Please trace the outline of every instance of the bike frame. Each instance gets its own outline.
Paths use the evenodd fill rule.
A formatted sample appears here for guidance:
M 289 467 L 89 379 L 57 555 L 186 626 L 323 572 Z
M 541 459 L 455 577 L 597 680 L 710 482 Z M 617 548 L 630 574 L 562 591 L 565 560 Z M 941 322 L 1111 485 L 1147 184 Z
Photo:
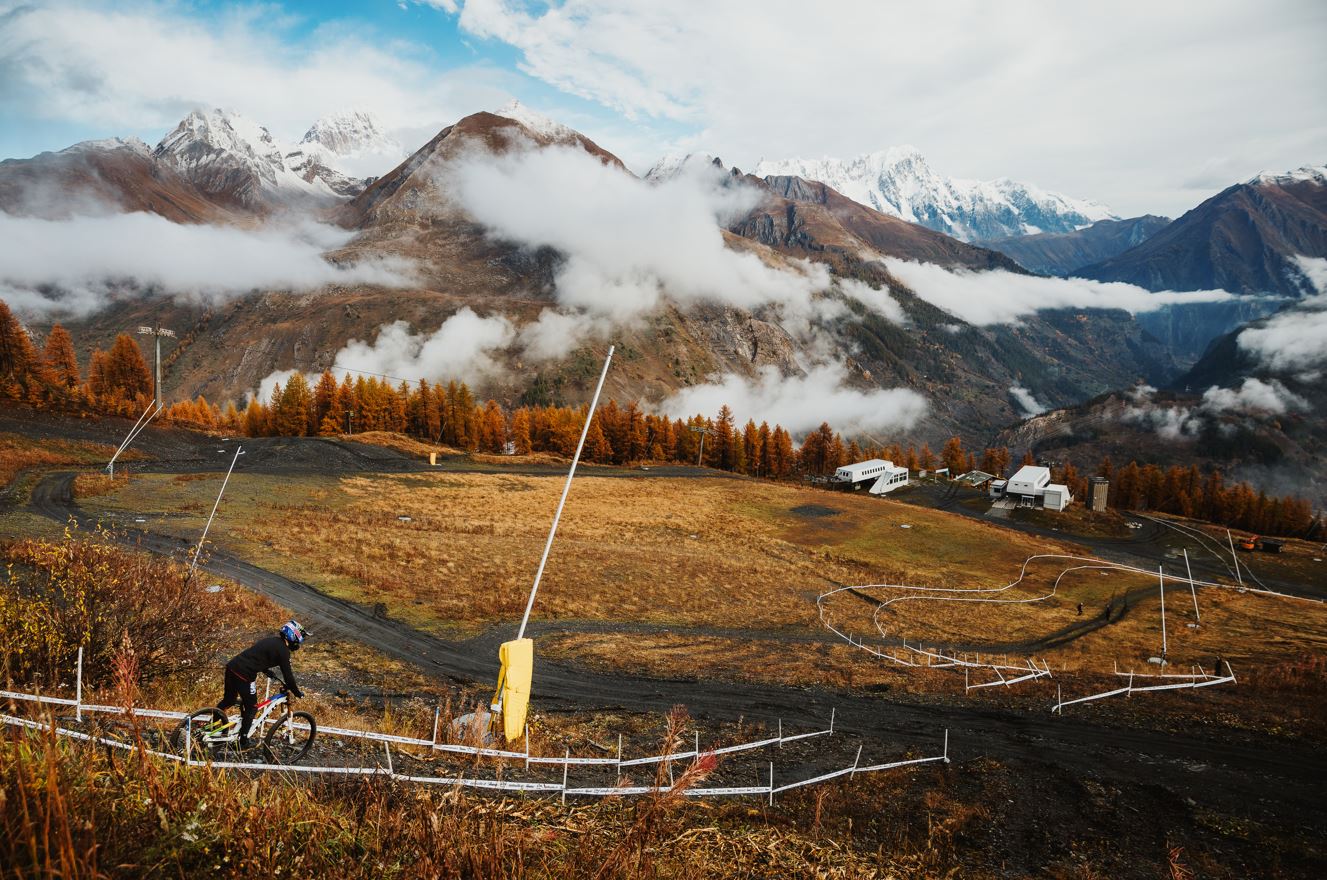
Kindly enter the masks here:
M 226 723 L 212 731 L 210 723 L 202 728 L 201 744 L 212 745 L 228 743 L 237 741 L 243 720 L 241 716 L 232 720 L 228 715 Z M 256 731 L 260 731 L 269 718 L 279 707 L 284 706 L 286 714 L 290 714 L 290 704 L 288 696 L 283 691 L 257 704 L 256 709 L 260 711 L 255 716 L 250 732 L 252 737 Z

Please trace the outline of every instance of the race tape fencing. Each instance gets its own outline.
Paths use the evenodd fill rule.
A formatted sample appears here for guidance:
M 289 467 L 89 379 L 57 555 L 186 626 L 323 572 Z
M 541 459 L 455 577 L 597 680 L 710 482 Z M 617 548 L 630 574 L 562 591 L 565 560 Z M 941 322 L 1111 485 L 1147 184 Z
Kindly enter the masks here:
M 1116 672 L 1116 675 L 1127 675 L 1129 680 L 1126 686 L 1091 695 L 1063 701 L 1060 688 L 1057 684 L 1057 700 L 1051 709 L 1052 713 L 1061 714 L 1065 706 L 1093 701 L 1121 695 L 1128 696 L 1134 693 L 1203 688 L 1237 682 L 1231 666 L 1226 662 L 1227 675 L 1201 673 L 1191 674 L 1154 675 Z M 1169 683 L 1137 686 L 1133 683 L 1135 677 L 1151 679 L 1179 679 Z
M 521 761 L 528 767 L 536 765 L 575 766 L 595 766 L 618 769 L 691 760 L 704 755 L 721 756 L 830 735 L 834 733 L 836 710 L 831 710 L 829 728 L 784 736 L 782 721 L 778 722 L 778 736 L 705 750 L 700 747 L 699 730 L 695 732 L 694 747 L 688 750 L 629 759 L 622 759 L 622 741 L 619 735 L 617 757 L 536 756 L 529 753 L 528 728 L 523 751 L 506 750 L 438 741 L 440 712 L 435 711 L 434 738 L 428 739 L 364 730 L 318 725 L 317 734 L 428 749 L 432 751 L 478 758 L 491 758 Z M 80 694 L 74 699 L 54 697 L 4 690 L 0 690 L 0 699 L 74 708 L 78 719 L 85 713 L 115 714 L 154 719 L 182 721 L 188 716 L 185 712 L 82 703 Z M 292 722 L 294 729 L 308 729 L 304 722 Z
M 467 777 L 424 776 L 398 772 L 393 767 L 389 740 L 384 741 L 385 766 L 361 767 L 310 766 L 203 760 L 148 748 L 140 743 L 131 743 L 66 728 L 50 723 L 0 714 L 0 722 L 10 726 L 53 733 L 58 736 L 131 752 L 135 751 L 191 767 L 290 774 L 383 777 L 403 782 L 560 796 L 564 803 L 567 797 L 625 797 L 674 792 L 687 797 L 765 796 L 772 805 L 776 794 L 842 777 L 937 762 L 948 764 L 948 729 L 944 733 L 944 747 L 941 755 L 860 766 L 861 747 L 853 766 L 776 786 L 773 761 L 769 766 L 768 785 L 737 787 L 732 786 L 714 787 L 636 786 L 622 785 L 585 787 L 568 785 L 567 772 L 571 763 L 600 763 L 601 759 L 562 759 L 563 779 L 561 783 Z M 681 752 L 671 755 L 653 757 L 654 761 L 697 757 L 695 752 Z M 699 754 L 703 756 L 759 747 L 753 743 Z M 71 701 L 39 697 L 37 702 L 69 706 Z M 151 717 L 184 717 L 184 713 L 161 713 Z M 760 745 L 776 745 L 780 739 L 761 740 Z M 801 735 L 782 740 L 806 738 Z M 13 698 L 10 692 L 0 693 Z M 529 757 L 514 752 L 517 757 Z

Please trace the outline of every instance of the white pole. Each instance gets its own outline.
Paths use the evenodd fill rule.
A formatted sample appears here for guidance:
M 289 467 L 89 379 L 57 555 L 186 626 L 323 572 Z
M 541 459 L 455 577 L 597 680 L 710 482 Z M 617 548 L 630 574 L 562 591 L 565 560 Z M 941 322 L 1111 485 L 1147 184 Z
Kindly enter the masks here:
M 77 656 L 76 689 L 76 720 L 81 721 L 81 702 L 83 671 L 83 658 L 84 648 L 79 646 Z
M 556 512 L 518 632 L 517 639 L 523 638 L 525 631 L 561 516 L 579 460 L 597 405 L 611 361 L 615 347 L 611 345 L 585 422 Z
M 143 412 L 131 428 L 125 439 L 116 450 L 107 466 L 110 476 L 114 478 L 114 464 L 118 457 L 131 442 L 136 435 L 141 426 L 145 424 L 144 420 L 153 409 L 156 403 L 154 399 Z
M 190 578 L 195 569 L 210 527 L 238 458 L 243 452 L 242 447 L 237 446 L 235 454 L 233 458 L 206 524 L 192 560 L 189 571 Z
M 1161 617 L 1161 625 L 1163 641 L 1163 648 L 1162 655 L 1163 663 L 1167 653 L 1167 639 L 1165 619 L 1164 592 L 1164 576 L 1163 567 L 1159 566 L 1158 570 L 1160 591 Z
M 769 798 L 768 802 L 771 807 L 774 801 L 774 765 L 772 761 L 769 764 Z
M 1227 528 L 1227 534 L 1235 570 L 1236 577 L 1239 584 L 1242 588 L 1242 578 L 1240 574 L 1238 557 L 1234 545 L 1230 530 Z
M 569 759 L 569 747 L 567 747 L 565 754 L 563 767 L 564 769 L 561 792 L 561 802 L 565 804 L 567 781 L 568 777 Z M 610 349 L 610 357 L 611 355 L 611 347 Z
M 436 749 L 438 742 L 440 719 L 440 705 L 435 708 L 435 719 L 433 728 L 432 747 Z
M 1187 556 L 1187 549 L 1183 549 L 1186 566 L 1186 572 L 1188 576 L 1194 606 L 1196 622 L 1200 622 L 1200 616 L 1199 609 L 1196 597 L 1196 586 L 1193 581 L 1189 560 Z

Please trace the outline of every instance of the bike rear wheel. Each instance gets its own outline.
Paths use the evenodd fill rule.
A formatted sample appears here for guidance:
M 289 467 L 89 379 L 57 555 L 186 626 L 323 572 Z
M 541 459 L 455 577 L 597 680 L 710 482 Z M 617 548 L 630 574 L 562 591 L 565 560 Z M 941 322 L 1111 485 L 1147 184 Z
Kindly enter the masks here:
M 188 755 L 200 759 L 206 758 L 210 750 L 209 744 L 205 742 L 205 737 L 210 733 L 220 732 L 230 723 L 228 717 L 220 710 L 213 707 L 206 707 L 195 711 L 181 721 L 172 732 L 170 742 L 173 750 L 181 755 Z M 188 740 L 192 736 L 192 745 Z
M 317 728 L 315 720 L 310 713 L 298 711 L 280 718 L 267 733 L 264 740 L 264 746 L 268 759 L 273 763 L 290 765 L 298 762 L 306 756 L 311 747 L 316 736 Z

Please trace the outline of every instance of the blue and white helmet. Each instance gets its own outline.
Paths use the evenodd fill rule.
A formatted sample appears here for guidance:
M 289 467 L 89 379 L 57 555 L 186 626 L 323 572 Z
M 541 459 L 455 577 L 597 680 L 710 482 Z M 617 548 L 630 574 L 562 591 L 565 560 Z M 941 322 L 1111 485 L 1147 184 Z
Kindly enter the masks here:
M 297 650 L 306 638 L 306 633 L 302 626 L 296 621 L 292 619 L 286 622 L 280 629 L 280 635 L 284 639 L 291 650 Z

